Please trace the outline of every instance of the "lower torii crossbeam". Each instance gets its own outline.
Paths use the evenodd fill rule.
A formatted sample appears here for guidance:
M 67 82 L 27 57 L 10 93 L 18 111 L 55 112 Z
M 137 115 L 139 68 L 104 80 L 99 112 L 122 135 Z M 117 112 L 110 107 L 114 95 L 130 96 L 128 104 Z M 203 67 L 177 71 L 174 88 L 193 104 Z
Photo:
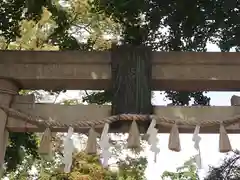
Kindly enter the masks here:
M 7 120 L 6 127 L 9 131 L 20 132 L 43 132 L 46 127 L 35 125 L 26 121 L 25 117 L 31 117 L 35 121 L 53 121 L 62 124 L 69 125 L 64 127 L 52 127 L 52 131 L 59 132 L 67 132 L 69 126 L 81 122 L 92 122 L 98 120 L 104 120 L 111 116 L 111 105 L 96 105 L 92 104 L 86 105 L 78 104 L 80 105 L 70 105 L 35 103 L 34 95 L 26 95 L 22 96 L 15 94 L 12 98 L 11 110 L 12 109 L 22 114 L 14 113 L 9 113 Z M 187 121 L 190 125 L 196 122 L 211 122 L 222 121 L 233 118 L 240 115 L 240 102 L 239 97 L 235 96 L 231 99 L 232 106 L 193 106 L 189 107 L 179 106 L 154 106 L 154 113 L 160 130 L 159 133 L 164 133 L 169 132 L 170 127 L 162 125 L 161 118 L 180 122 Z M 230 125 L 226 128 L 229 133 L 240 133 L 240 127 L 236 119 L 236 123 Z M 201 127 L 201 133 L 218 133 L 218 127 L 214 126 Z M 181 125 L 179 129 L 181 133 L 192 133 L 195 126 L 187 126 Z M 123 126 L 116 128 L 110 128 L 110 132 L 127 132 L 128 128 Z M 75 132 L 84 133 L 88 132 L 89 127 L 81 127 L 75 128 Z M 100 124 L 95 127 L 100 131 L 103 129 L 104 124 Z M 147 128 L 139 126 L 140 131 L 144 133 Z M 3 110 L 1 114 L 6 114 Z M 1 101 L 0 108 L 1 106 L 3 101 Z

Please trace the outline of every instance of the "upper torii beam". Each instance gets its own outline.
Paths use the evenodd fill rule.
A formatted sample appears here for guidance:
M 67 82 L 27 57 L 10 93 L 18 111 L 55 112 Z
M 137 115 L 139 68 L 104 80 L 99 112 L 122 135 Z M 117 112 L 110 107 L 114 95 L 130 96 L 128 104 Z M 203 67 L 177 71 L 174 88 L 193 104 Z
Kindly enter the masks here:
M 73 90 L 77 89 L 86 90 L 98 90 L 111 88 L 111 51 L 93 51 L 89 52 L 85 51 L 0 51 L 0 78 L 12 79 L 19 84 L 19 87 L 26 89 L 34 89 L 57 90 L 62 89 Z M 179 91 L 183 90 L 192 91 L 235 91 L 240 89 L 240 53 L 236 52 L 227 53 L 213 52 L 152 52 L 152 79 L 151 86 L 153 90 L 175 90 Z

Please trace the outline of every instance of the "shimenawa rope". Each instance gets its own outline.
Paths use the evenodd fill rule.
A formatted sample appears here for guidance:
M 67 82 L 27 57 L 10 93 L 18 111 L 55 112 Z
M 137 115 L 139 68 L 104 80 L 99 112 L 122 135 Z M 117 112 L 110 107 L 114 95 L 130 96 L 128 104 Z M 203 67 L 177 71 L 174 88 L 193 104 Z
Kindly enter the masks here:
M 0 105 L 0 108 L 10 115 L 31 124 L 41 127 L 48 127 L 52 128 L 57 127 L 66 127 L 66 128 L 70 126 L 74 128 L 88 128 L 99 125 L 103 125 L 106 123 L 111 123 L 119 120 L 123 120 L 129 121 L 133 119 L 137 121 L 143 121 L 147 119 L 149 119 L 149 115 L 133 114 L 124 114 L 111 116 L 103 119 L 98 120 L 84 121 L 79 121 L 73 124 L 69 124 L 63 123 L 53 120 L 48 120 L 41 117 L 33 116 L 6 106 Z M 220 125 L 221 123 L 227 126 L 236 123 L 240 121 L 240 115 L 237 115 L 233 117 L 223 120 L 209 120 L 201 122 L 194 120 L 183 119 L 177 120 L 171 119 L 164 117 L 159 117 L 155 115 L 150 115 L 151 120 L 152 119 L 154 119 L 158 122 L 156 123 L 165 126 L 171 126 L 176 123 L 182 127 L 187 128 L 192 128 L 196 126 L 196 125 L 200 125 L 202 127 L 206 127 L 211 126 Z

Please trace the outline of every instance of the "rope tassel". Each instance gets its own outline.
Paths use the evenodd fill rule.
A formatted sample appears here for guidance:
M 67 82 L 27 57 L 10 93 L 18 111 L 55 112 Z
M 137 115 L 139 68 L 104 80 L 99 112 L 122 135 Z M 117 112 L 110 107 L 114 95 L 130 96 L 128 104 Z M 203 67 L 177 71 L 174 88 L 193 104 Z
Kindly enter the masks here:
M 52 154 L 52 134 L 50 128 L 47 128 L 44 133 L 41 139 L 40 145 L 39 148 L 39 153 L 44 159 L 48 159 L 51 158 Z
M 135 149 L 140 147 L 140 135 L 138 127 L 136 121 L 133 121 L 130 128 L 127 144 L 127 147 L 131 149 Z
M 222 123 L 220 126 L 220 130 L 219 145 L 219 150 L 221 153 L 225 153 L 231 151 L 232 149 L 232 147 L 228 136 L 224 126 Z
M 86 150 L 85 150 L 87 154 L 96 154 L 97 152 L 97 134 L 94 129 L 95 128 L 91 128 L 89 131 L 89 134 L 87 143 Z
M 181 151 L 180 141 L 178 128 L 177 124 L 174 124 L 171 130 L 169 138 L 169 142 L 168 146 L 170 150 L 178 152 Z

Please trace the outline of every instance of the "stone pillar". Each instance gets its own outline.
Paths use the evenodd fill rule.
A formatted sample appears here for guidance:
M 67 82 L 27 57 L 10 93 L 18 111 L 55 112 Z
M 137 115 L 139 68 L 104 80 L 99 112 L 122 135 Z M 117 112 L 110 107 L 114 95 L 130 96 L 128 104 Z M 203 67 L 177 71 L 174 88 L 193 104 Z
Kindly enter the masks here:
M 17 94 L 19 89 L 13 81 L 8 80 L 4 79 L 0 79 L 0 104 L 4 106 L 10 107 L 13 99 L 13 96 Z M 0 167 L 2 172 L 2 166 L 3 168 L 5 154 L 8 141 L 9 133 L 5 128 L 6 126 L 8 116 L 1 108 L 0 111 Z

